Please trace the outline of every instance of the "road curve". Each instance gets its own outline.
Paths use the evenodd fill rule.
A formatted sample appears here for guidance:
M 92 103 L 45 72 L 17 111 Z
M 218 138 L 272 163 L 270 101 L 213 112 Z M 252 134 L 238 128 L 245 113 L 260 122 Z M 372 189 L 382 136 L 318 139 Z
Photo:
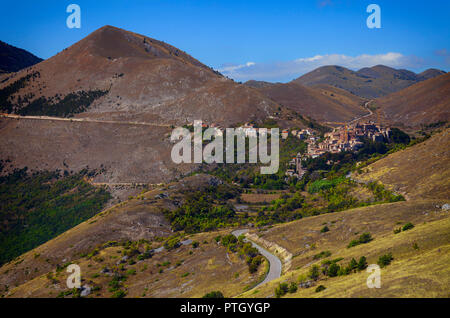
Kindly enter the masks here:
M 280 277 L 282 270 L 282 264 L 279 258 L 268 251 L 262 247 L 252 241 L 245 239 L 245 241 L 249 241 L 268 261 L 270 266 L 269 271 L 266 276 L 264 280 L 255 286 L 254 288 Z M 240 229 L 232 232 L 233 235 L 237 237 L 248 232 L 248 229 Z

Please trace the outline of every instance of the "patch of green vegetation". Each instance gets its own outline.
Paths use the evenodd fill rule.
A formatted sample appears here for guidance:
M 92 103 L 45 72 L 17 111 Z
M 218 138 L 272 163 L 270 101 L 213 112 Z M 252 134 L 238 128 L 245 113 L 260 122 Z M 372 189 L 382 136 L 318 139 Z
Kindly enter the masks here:
M 16 170 L 9 175 L 0 177 L 0 264 L 7 262 L 29 250 L 40 245 L 93 216 L 100 212 L 110 198 L 110 194 L 103 188 L 96 188 L 84 180 L 84 177 L 93 173 L 85 170 L 77 174 L 62 177 L 58 171 L 52 172 L 45 171 L 28 174 L 26 168 L 20 170 Z
M 370 233 L 364 233 L 357 239 L 353 240 L 349 243 L 347 247 L 350 248 L 361 244 L 365 244 L 368 243 L 373 240 L 373 239 Z
M 311 193 L 311 194 L 330 189 L 341 183 L 345 181 L 345 177 L 338 177 L 340 178 L 327 179 L 323 179 L 314 181 L 308 185 L 308 192 Z
M 181 245 L 179 237 L 175 236 L 176 237 L 170 237 L 166 242 L 165 240 L 164 247 L 165 249 L 169 250 L 169 251 L 177 248 Z
M 393 192 L 386 189 L 383 185 L 376 182 L 370 182 L 366 185 L 369 190 L 371 190 L 374 195 L 376 200 L 380 202 L 392 202 L 405 201 L 405 198 L 401 195 L 394 194 Z
M 319 285 L 315 290 L 316 293 L 320 292 L 326 289 L 327 288 L 323 285 Z
M 202 298 L 224 298 L 224 296 L 222 292 L 220 291 L 214 291 L 210 292 L 204 295 Z
M 95 90 L 89 91 L 80 91 L 71 93 L 67 95 L 62 99 L 56 97 L 48 99 L 44 97 L 37 98 L 24 107 L 19 109 L 17 113 L 20 115 L 25 116 L 29 115 L 42 116 L 70 117 L 74 114 L 80 113 L 86 111 L 91 104 L 97 99 L 107 94 L 109 91 Z
M 230 225 L 237 221 L 236 214 L 232 205 L 226 201 L 239 195 L 238 189 L 225 185 L 219 185 L 216 187 L 210 187 L 202 191 L 197 191 L 186 194 L 186 199 L 182 206 L 172 211 L 168 210 L 163 211 L 166 216 L 169 220 L 174 231 L 179 231 L 183 230 L 187 233 L 195 233 L 209 231 Z
M 289 287 L 288 283 L 284 283 L 286 282 L 282 283 L 279 283 L 275 290 L 275 295 L 278 299 L 279 298 L 285 295 L 289 291 Z
M 313 256 L 313 258 L 314 260 L 324 258 L 331 256 L 331 252 L 329 251 L 323 251 Z
M 321 233 L 325 233 L 330 231 L 329 230 L 328 226 L 324 226 L 320 231 Z
M 391 253 L 390 253 L 383 255 L 379 257 L 377 264 L 382 268 L 383 268 L 389 265 L 392 261 L 394 259 Z
M 256 272 L 258 270 L 259 266 L 263 261 L 263 257 L 256 248 L 252 246 L 251 242 L 244 242 L 244 235 L 242 235 L 237 238 L 234 235 L 230 234 L 221 238 L 221 244 L 227 248 L 230 252 L 237 253 L 241 256 L 246 258 L 245 259 L 251 274 Z
M 0 90 L 0 111 L 3 112 L 12 113 L 14 110 L 14 104 L 17 104 L 11 100 L 12 96 L 13 95 L 26 86 L 30 79 L 33 79 L 40 76 L 40 72 L 33 72 L 17 80 Z M 22 102 L 22 100 L 18 100 L 17 103 L 20 105 Z M 28 96 L 31 97 L 33 96 Z
M 402 231 L 406 231 L 411 229 L 415 227 L 414 226 L 411 222 L 406 223 L 402 228 Z

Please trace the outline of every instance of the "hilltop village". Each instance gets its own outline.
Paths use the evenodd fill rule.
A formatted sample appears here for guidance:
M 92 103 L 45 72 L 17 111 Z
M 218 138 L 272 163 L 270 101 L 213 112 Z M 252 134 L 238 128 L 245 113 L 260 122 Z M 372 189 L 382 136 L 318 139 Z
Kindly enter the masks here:
M 286 177 L 296 177 L 301 179 L 306 172 L 302 167 L 302 161 L 306 158 L 316 158 L 326 153 L 336 153 L 350 151 L 356 151 L 363 146 L 363 139 L 368 139 L 377 142 L 387 142 L 391 139 L 392 132 L 389 127 L 384 127 L 372 121 L 367 121 L 369 122 L 349 124 L 335 128 L 331 132 L 325 133 L 323 137 L 319 136 L 313 129 L 308 128 L 297 130 L 285 129 L 281 131 L 280 136 L 282 140 L 286 140 L 290 135 L 304 141 L 307 145 L 307 150 L 306 154 L 297 153 L 288 164 L 286 172 Z M 245 123 L 235 129 L 242 131 L 245 137 L 256 137 L 262 133 L 270 134 L 270 129 L 261 130 L 250 123 Z M 209 125 L 202 122 L 202 129 L 211 128 L 216 128 L 220 135 L 223 135 L 225 129 L 218 125 L 213 123 Z M 193 135 L 193 128 L 194 124 L 185 126 L 191 130 L 191 135 Z
M 358 123 L 351 125 L 347 125 L 336 128 L 331 132 L 325 133 L 322 142 L 313 130 L 309 129 L 304 129 L 299 131 L 293 130 L 290 132 L 293 136 L 303 140 L 308 144 L 307 153 L 303 155 L 299 153 L 289 162 L 289 166 L 286 172 L 286 176 L 301 178 L 305 172 L 302 167 L 301 161 L 305 157 L 316 158 L 327 152 L 336 153 L 347 151 L 356 151 L 363 146 L 362 139 L 366 138 L 376 142 L 388 142 L 391 136 L 391 129 L 388 127 L 384 127 L 371 121 L 364 123 Z M 287 138 L 289 134 L 289 130 L 285 130 L 281 134 L 283 139 Z

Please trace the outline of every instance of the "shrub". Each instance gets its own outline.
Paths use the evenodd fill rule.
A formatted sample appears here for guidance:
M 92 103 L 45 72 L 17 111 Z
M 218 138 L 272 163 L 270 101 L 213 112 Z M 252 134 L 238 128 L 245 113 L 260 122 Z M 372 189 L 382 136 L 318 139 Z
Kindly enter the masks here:
M 324 226 L 320 231 L 321 233 L 325 233 L 329 231 L 329 228 L 326 226 Z
M 280 283 L 276 289 L 275 290 L 275 296 L 278 298 L 285 295 L 289 290 L 289 287 L 287 283 Z
M 340 266 L 338 264 L 334 263 L 332 263 L 329 267 L 327 271 L 327 275 L 330 277 L 335 277 L 337 276 L 340 269 Z
M 320 292 L 326 289 L 326 287 L 322 285 L 319 285 L 315 290 L 316 293 Z
M 198 241 L 194 241 L 192 244 L 193 249 L 194 248 L 197 248 L 199 246 L 199 242 Z
M 313 256 L 313 259 L 318 259 L 325 258 L 331 256 L 331 252 L 329 251 L 324 251 L 320 252 L 320 253 Z
M 348 266 L 348 267 L 350 270 L 354 270 L 354 269 L 358 268 L 358 264 L 356 260 L 353 258 L 352 258 Z
M 172 250 L 178 248 L 180 246 L 180 242 L 178 238 L 174 237 L 175 238 L 170 238 L 164 243 L 164 247 L 168 250 Z
M 393 259 L 394 259 L 391 253 L 389 253 L 379 257 L 377 264 L 382 268 L 390 264 Z
M 319 271 L 319 266 L 317 265 L 313 265 L 310 269 L 309 274 L 308 272 L 308 277 L 314 280 L 316 280 L 318 279 L 320 274 Z
M 402 228 L 402 231 L 406 231 L 411 229 L 415 227 L 414 226 L 411 222 L 406 223 Z
M 126 292 L 122 290 L 119 290 L 115 292 L 112 296 L 112 298 L 122 298 L 126 296 L 127 294 Z
M 136 270 L 134 269 L 130 269 L 126 272 L 128 276 L 129 275 L 135 275 L 136 274 Z
M 289 287 L 289 293 L 294 293 L 296 292 L 298 288 L 296 283 L 295 282 L 291 282 L 290 286 Z
M 370 233 L 363 233 L 357 240 L 353 240 L 349 243 L 347 247 L 350 248 L 361 244 L 365 244 L 368 243 L 373 240 L 373 239 Z
M 224 298 L 224 296 L 222 292 L 218 291 L 214 291 L 210 292 L 204 295 L 202 298 Z
M 358 270 L 363 270 L 367 268 L 367 263 L 366 258 L 367 257 L 363 256 L 359 259 L 358 265 L 357 266 Z

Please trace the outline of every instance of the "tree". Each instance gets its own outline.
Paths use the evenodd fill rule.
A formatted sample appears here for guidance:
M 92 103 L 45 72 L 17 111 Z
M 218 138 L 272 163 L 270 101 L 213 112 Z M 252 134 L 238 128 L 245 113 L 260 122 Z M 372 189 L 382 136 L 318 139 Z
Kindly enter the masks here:
M 409 222 L 407 223 L 402 227 L 402 231 L 406 231 L 415 227 L 414 226 L 411 222 Z
M 366 258 L 367 257 L 363 256 L 359 259 L 358 265 L 357 266 L 358 270 L 365 270 L 363 269 L 367 268 L 367 263 Z
M 382 256 L 380 256 L 378 261 L 377 264 L 382 268 L 390 264 L 393 259 L 394 259 L 391 253 L 389 253 Z
M 296 292 L 298 288 L 296 283 L 295 282 L 291 282 L 290 286 L 289 287 L 289 293 L 294 293 Z
M 352 270 L 356 269 L 358 266 L 358 265 L 357 261 L 353 258 L 352 258 L 349 264 L 349 269 Z
M 320 232 L 323 233 L 325 233 L 329 231 L 329 228 L 326 226 L 324 226 L 321 230 Z
M 331 277 L 335 277 L 337 276 L 340 269 L 340 266 L 338 264 L 334 263 L 332 263 L 329 267 L 327 273 L 328 276 Z
M 310 269 L 308 276 L 310 278 L 314 280 L 316 280 L 318 279 L 320 274 L 319 271 L 319 266 L 317 265 L 313 265 Z
M 286 283 L 280 283 L 276 289 L 275 290 L 275 296 L 278 298 L 285 295 L 289 290 L 288 284 Z
M 222 292 L 220 291 L 214 291 L 210 292 L 204 295 L 202 298 L 224 298 L 224 296 Z

